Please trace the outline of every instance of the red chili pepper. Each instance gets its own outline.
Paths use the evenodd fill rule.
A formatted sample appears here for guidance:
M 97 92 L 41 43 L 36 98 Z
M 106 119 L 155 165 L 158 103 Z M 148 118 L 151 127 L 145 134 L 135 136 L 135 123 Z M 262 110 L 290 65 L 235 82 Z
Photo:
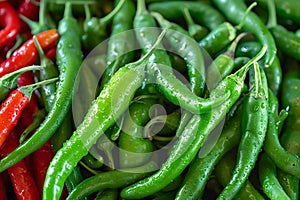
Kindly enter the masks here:
M 3 200 L 7 200 L 7 198 L 6 187 L 1 173 L 0 175 L 0 199 Z
M 18 133 L 22 133 L 33 121 L 33 116 L 39 109 L 39 107 L 37 101 L 37 96 L 33 93 L 30 100 L 28 104 L 23 111 L 17 127 L 18 131 Z M 28 71 L 20 75 L 17 81 L 17 86 L 19 87 L 28 85 L 34 83 L 34 77 L 32 71 Z
M 17 70 L 24 67 L 34 64 L 38 56 L 38 52 L 33 40 L 33 38 L 32 38 L 28 40 L 19 48 L 6 60 L 0 64 L 0 77 L 4 76 L 4 75 Z M 59 37 L 59 35 L 56 29 L 52 29 L 45 31 L 36 35 L 37 38 L 43 50 L 47 50 L 55 45 Z
M 17 13 L 9 2 L 5 1 L 0 1 L 0 25 L 5 28 L 1 30 L 0 33 L 0 48 L 2 48 L 6 43 L 15 39 L 18 34 L 20 30 L 20 21 L 19 17 Z
M 14 190 L 15 193 L 18 199 L 19 200 L 37 200 L 41 199 L 40 195 L 39 195 L 37 187 L 34 181 L 33 177 L 24 160 L 21 161 L 15 165 L 9 168 L 8 171 Z M 0 152 L 1 156 L 4 157 L 12 151 L 19 145 L 18 138 L 16 135 L 17 133 L 14 129 L 10 135 L 8 137 Z
M 48 167 L 54 155 L 53 150 L 52 152 L 51 144 L 50 140 L 47 142 L 40 148 L 32 154 L 31 159 L 33 167 L 33 174 L 35 178 L 37 185 L 38 188 L 40 192 L 41 195 L 43 191 L 43 187 L 46 174 Z
M 54 48 L 49 49 L 45 54 L 49 59 L 54 60 L 56 57 L 56 47 L 52 47 Z
M 32 4 L 32 0 L 23 0 L 17 10 L 18 13 L 30 19 L 35 21 L 38 20 L 39 14 L 39 6 L 33 3 Z M 21 31 L 19 32 L 23 33 L 29 30 L 29 26 L 23 21 L 21 19 Z M 36 2 L 39 2 L 39 0 L 36 0 Z
M 17 89 L 12 91 L 6 99 L 2 103 L 0 109 L 0 147 L 1 147 L 10 133 L 17 124 L 21 116 L 22 112 L 28 103 L 29 101 L 28 97 L 23 94 L 22 92 Z

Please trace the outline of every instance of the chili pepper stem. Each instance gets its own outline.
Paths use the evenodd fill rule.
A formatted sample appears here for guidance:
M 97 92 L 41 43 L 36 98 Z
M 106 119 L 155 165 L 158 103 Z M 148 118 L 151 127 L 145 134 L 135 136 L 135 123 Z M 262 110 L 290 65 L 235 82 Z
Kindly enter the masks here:
M 33 92 L 35 90 L 41 86 L 44 85 L 54 82 L 58 80 L 57 76 L 56 78 L 54 78 L 43 81 L 28 85 L 20 87 L 17 89 L 19 90 L 25 95 L 23 96 L 27 96 L 30 99 Z
M 104 17 L 99 19 L 99 23 L 102 24 L 106 25 L 107 24 L 111 21 L 111 20 L 122 7 L 125 1 L 126 0 L 120 0 L 116 7 L 107 15 Z
M 240 40 L 244 37 L 248 35 L 248 33 L 244 33 L 246 32 L 239 34 L 232 43 L 229 47 L 227 51 L 224 54 L 230 57 L 230 58 L 234 58 L 235 51 Z
M 146 8 L 145 0 L 138 0 L 137 7 L 136 16 L 141 15 L 145 12 L 148 12 Z
M 246 63 L 243 67 L 236 71 L 233 75 L 236 75 L 242 78 L 242 80 L 244 80 L 246 76 L 246 74 L 250 66 L 255 62 L 256 62 L 262 58 L 266 52 L 268 47 L 265 45 L 264 45 L 258 54 Z
M 261 75 L 258 63 L 256 62 L 254 62 L 255 78 L 255 97 L 256 99 L 259 95 L 260 94 L 259 89 L 260 89 L 259 86 L 262 85 Z
M 88 4 L 84 4 L 84 5 L 85 19 L 88 20 L 92 19 L 91 18 L 91 12 L 89 8 L 89 5 Z
M 236 27 L 237 30 L 241 30 L 245 23 L 246 18 L 247 16 L 251 11 L 257 4 L 257 2 L 253 2 L 247 9 L 241 21 Z
M 0 85 L 3 85 L 8 88 L 13 88 L 16 84 L 18 78 L 21 74 L 26 72 L 29 71 L 35 70 L 39 70 L 43 67 L 39 65 L 33 65 L 31 66 L 27 66 L 29 67 L 22 68 L 18 70 L 5 75 L 2 77 L 0 77 Z
M 72 3 L 68 1 L 67 3 L 66 1 L 64 12 L 64 18 L 69 18 L 73 17 L 72 10 Z
M 269 14 L 268 18 L 267 27 L 270 28 L 275 27 L 277 24 L 276 9 L 274 0 L 267 0 L 268 10 L 268 16 Z
M 146 58 L 147 60 L 149 56 L 151 56 L 153 52 L 156 48 L 161 42 L 167 31 L 167 29 L 163 29 L 163 30 L 158 37 L 154 44 L 153 44 L 151 49 L 142 57 L 138 60 L 129 64 L 130 65 L 129 68 L 133 68 L 133 70 L 136 65 L 140 65 L 144 63 L 142 62 L 145 62 Z
M 45 67 L 44 63 L 42 62 L 45 60 L 46 56 L 42 48 L 37 39 L 35 35 L 34 34 L 33 39 L 34 43 L 38 51 L 40 58 L 42 61 L 41 66 L 44 67 Z

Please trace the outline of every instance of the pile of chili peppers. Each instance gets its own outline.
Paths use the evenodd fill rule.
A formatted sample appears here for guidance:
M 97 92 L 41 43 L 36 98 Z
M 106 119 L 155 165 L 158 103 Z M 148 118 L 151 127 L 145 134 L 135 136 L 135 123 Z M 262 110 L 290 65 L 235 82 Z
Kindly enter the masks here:
M 293 0 L 205 0 L 191 1 L 169 0 L 117 0 L 113 1 L 95 0 L 0 0 L 0 195 L 1 200 L 106 199 L 174 199 L 178 200 L 195 199 L 286 199 L 299 200 L 300 182 L 300 19 L 300 2 Z

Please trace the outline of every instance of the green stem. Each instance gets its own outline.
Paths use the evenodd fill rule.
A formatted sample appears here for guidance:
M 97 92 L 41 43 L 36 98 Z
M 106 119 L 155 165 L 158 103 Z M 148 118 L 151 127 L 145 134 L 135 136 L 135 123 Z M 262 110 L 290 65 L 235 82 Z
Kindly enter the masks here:
M 275 27 L 277 25 L 277 21 L 276 12 L 275 4 L 274 0 L 267 0 L 268 10 L 269 15 L 267 25 L 268 29 L 269 28 Z
M 136 16 L 139 16 L 146 13 L 147 15 L 148 12 L 146 8 L 145 1 L 146 0 L 138 0 L 137 7 Z
M 72 18 L 73 17 L 72 10 L 72 6 L 71 2 L 66 2 L 64 12 L 64 18 Z
M 130 64 L 130 65 L 137 66 L 135 65 L 140 65 L 144 63 L 146 59 L 148 59 L 149 56 L 152 55 L 153 52 L 161 42 L 167 31 L 167 29 L 163 29 L 163 30 L 160 35 L 159 35 L 157 39 L 149 51 L 140 59 Z M 143 1 L 145 0 L 141 0 Z
M 241 30 L 245 23 L 246 18 L 253 8 L 254 7 L 257 5 L 257 2 L 253 2 L 247 9 L 241 21 L 236 27 L 237 30 Z
M 257 62 L 254 62 L 255 79 L 255 97 L 257 98 L 259 95 L 259 88 L 262 84 L 261 76 L 259 66 Z
M 268 48 L 266 45 L 264 45 L 258 54 L 250 60 L 241 68 L 235 72 L 235 74 L 239 74 L 242 73 L 242 75 L 239 75 L 243 78 L 241 79 L 245 79 L 247 72 L 250 66 L 255 62 L 256 62 L 262 58 L 266 52 Z
M 186 7 L 184 7 L 183 11 L 183 15 L 188 26 L 192 26 L 196 24 L 195 23 L 191 16 L 188 8 Z
M 43 50 L 38 41 L 36 36 L 34 34 L 33 39 L 34 43 L 37 49 L 41 60 L 44 60 L 46 57 L 46 55 L 45 55 Z
M 85 14 L 86 18 L 86 20 L 90 20 L 91 18 L 91 12 L 88 4 L 85 4 L 84 7 Z
M 59 79 L 57 77 L 55 78 L 50 79 L 43 81 L 39 82 L 24 86 L 18 88 L 18 90 L 20 90 L 24 95 L 28 97 L 28 99 L 30 99 L 33 92 L 35 90 L 40 87 L 44 85 L 49 84 L 53 82 L 55 82 Z
M 39 23 L 41 26 L 45 26 L 46 25 L 45 20 L 45 18 L 46 14 L 45 16 L 46 10 L 46 0 L 42 0 L 40 3 L 39 10 Z
M 229 57 L 234 58 L 235 51 L 238 44 L 241 39 L 247 35 L 248 35 L 248 33 L 244 32 L 240 34 L 239 34 L 229 47 L 228 49 L 224 54 L 228 55 Z
M 4 76 L 0 78 L 0 85 L 2 85 L 8 88 L 13 88 L 15 85 L 18 78 L 21 74 L 26 72 L 29 71 L 35 70 L 39 70 L 43 67 L 39 65 L 33 65 L 31 66 L 25 67 L 18 70 L 5 75 Z
M 104 17 L 99 19 L 100 24 L 108 24 L 112 19 L 118 12 L 121 8 L 123 5 L 125 1 L 126 0 L 120 0 L 120 1 L 116 7 L 107 15 Z

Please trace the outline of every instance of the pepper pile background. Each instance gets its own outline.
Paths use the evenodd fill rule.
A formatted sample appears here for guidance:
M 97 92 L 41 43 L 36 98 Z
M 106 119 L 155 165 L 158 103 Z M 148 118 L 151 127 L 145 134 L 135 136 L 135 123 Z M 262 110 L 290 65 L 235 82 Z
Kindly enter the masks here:
M 243 1 L 239 0 L 159 1 L 152 0 L 80 1 L 55 1 L 9 0 L 0 2 L 0 157 L 0 199 L 214 199 L 299 199 L 300 155 L 300 73 L 299 63 L 300 55 L 299 14 L 300 2 L 293 0 L 258 0 L 257 5 L 251 0 Z M 215 130 L 221 126 L 221 133 L 212 148 L 207 150 L 202 148 Z M 109 38 L 101 55 L 90 56 L 93 48 Z M 86 60 L 93 62 L 93 68 L 82 68 Z M 183 83 L 173 72 L 178 73 L 188 81 Z M 78 73 L 83 77 L 77 89 Z M 80 90 L 83 99 L 75 95 Z

